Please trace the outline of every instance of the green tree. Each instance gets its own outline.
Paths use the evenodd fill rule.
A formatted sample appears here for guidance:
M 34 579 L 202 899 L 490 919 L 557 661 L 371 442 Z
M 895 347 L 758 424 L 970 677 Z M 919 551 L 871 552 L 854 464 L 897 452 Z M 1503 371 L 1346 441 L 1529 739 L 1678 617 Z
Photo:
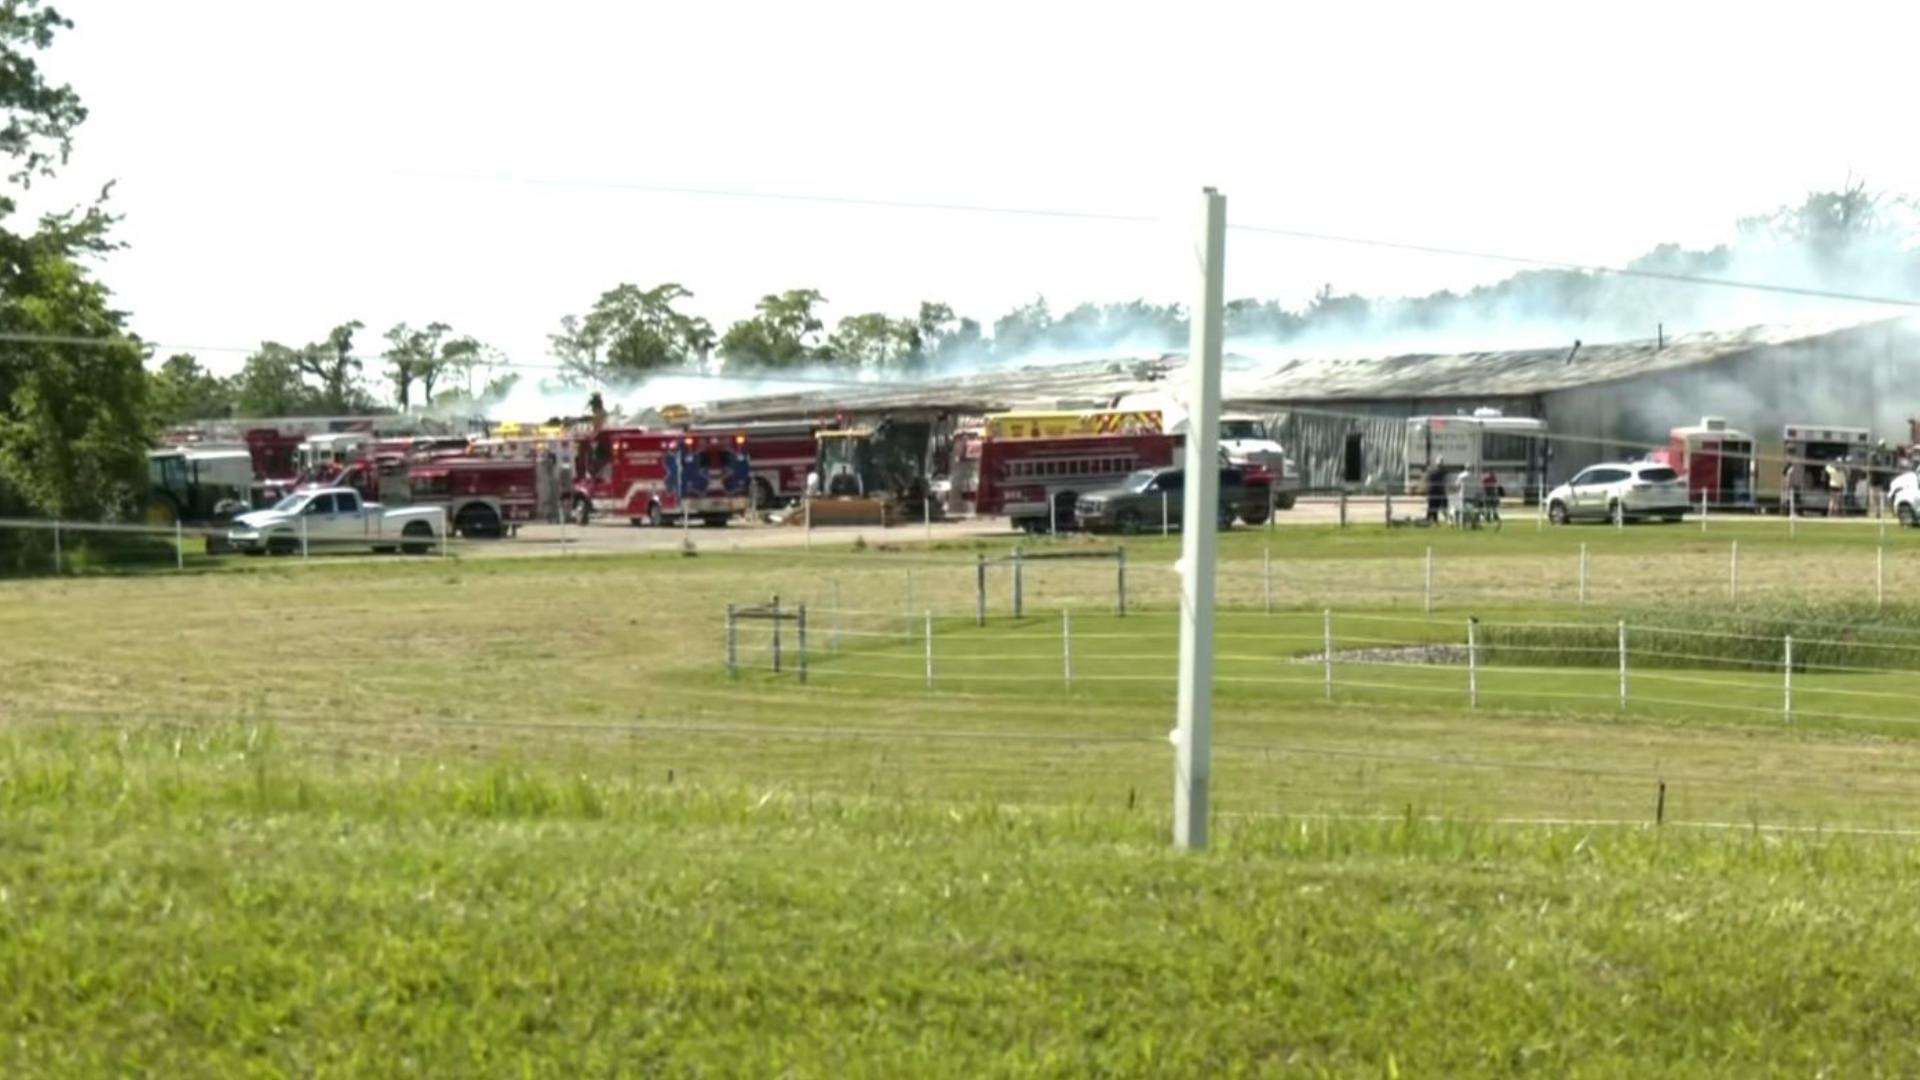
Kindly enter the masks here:
M 920 341 L 919 364 L 936 367 L 977 358 L 985 352 L 981 325 L 977 320 L 957 316 L 952 307 L 944 303 L 922 301 L 916 320 Z
M 883 313 L 873 312 L 842 318 L 827 342 L 824 353 L 837 363 L 870 368 L 908 367 L 917 364 L 921 356 L 922 338 L 918 321 L 910 319 L 893 319 Z
M 310 415 L 326 410 L 321 395 L 304 381 L 299 360 L 299 351 L 276 342 L 264 342 L 247 360 L 233 383 L 234 409 L 242 417 L 264 417 Z
M 1054 321 L 1045 297 L 1037 297 L 1034 301 L 1015 309 L 995 321 L 993 327 L 993 351 L 996 358 L 1006 359 L 1017 358 L 1044 346 Z
M 309 344 L 295 354 L 295 363 L 299 372 L 316 380 L 319 385 L 321 410 L 334 414 L 346 414 L 365 410 L 370 404 L 359 384 L 363 363 L 352 351 L 354 334 L 365 327 L 358 319 L 334 327 L 323 342 Z
M 714 348 L 714 330 L 706 318 L 681 313 L 674 305 L 694 295 L 679 284 L 670 282 L 645 290 L 625 282 L 602 294 L 585 316 L 565 316 L 558 332 L 549 336 L 553 351 L 570 377 L 591 382 L 609 382 L 637 378 L 663 369 L 703 365 Z
M 825 325 L 814 309 L 828 301 L 819 291 L 812 289 L 792 289 L 779 294 L 767 294 L 756 305 L 756 315 L 732 325 L 720 341 L 720 354 L 729 366 L 775 369 L 801 366 L 824 358 L 818 336 Z
M 110 306 L 108 289 L 92 278 L 79 260 L 111 249 L 105 190 L 93 205 L 72 213 L 42 217 L 31 233 L 11 227 L 19 190 L 0 192 L 0 332 L 16 335 L 0 368 L 0 504 L 67 516 L 92 516 L 126 510 L 146 485 L 144 456 L 151 419 L 143 348 L 126 329 L 124 316 Z M 0 152 L 14 164 L 7 181 L 17 190 L 51 174 L 67 159 L 75 129 L 87 112 L 70 86 L 49 83 L 34 57 L 72 23 L 37 0 L 5 0 L 0 3 Z
M 45 514 L 82 518 L 109 516 L 130 510 L 144 491 L 145 452 L 149 444 L 148 381 L 141 344 L 126 334 L 122 315 L 108 305 L 108 292 L 68 255 L 70 239 L 57 228 L 44 228 L 33 237 L 0 236 L 0 333 L 20 336 L 10 344 L 0 375 L 0 501 L 19 503 Z M 88 345 L 73 344 L 71 339 L 91 339 Z
M 203 368 L 192 354 L 172 355 L 152 374 L 149 383 L 150 411 L 157 425 L 168 426 L 195 420 L 226 418 L 233 414 L 233 392 L 229 383 Z

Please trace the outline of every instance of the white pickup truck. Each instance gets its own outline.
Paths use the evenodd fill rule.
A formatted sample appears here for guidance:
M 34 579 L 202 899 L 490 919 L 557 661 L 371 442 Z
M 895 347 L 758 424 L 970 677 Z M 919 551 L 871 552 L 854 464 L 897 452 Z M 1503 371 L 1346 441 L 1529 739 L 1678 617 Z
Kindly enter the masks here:
M 236 516 L 227 537 L 233 547 L 247 554 L 289 554 L 305 550 L 359 548 L 381 551 L 402 550 L 411 555 L 429 552 L 440 537 L 444 526 L 444 508 L 431 506 L 386 510 L 380 504 L 366 502 L 351 488 L 321 488 L 296 491 L 270 508 Z

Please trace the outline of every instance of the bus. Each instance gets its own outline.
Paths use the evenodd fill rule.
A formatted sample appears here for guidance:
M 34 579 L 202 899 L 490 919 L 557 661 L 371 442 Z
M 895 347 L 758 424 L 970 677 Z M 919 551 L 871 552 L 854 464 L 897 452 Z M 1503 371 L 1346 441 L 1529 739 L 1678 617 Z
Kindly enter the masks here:
M 1464 470 L 1474 479 L 1490 470 L 1508 496 L 1533 505 L 1544 493 L 1548 452 L 1546 421 L 1528 417 L 1505 417 L 1495 410 L 1481 409 L 1469 415 L 1411 417 L 1408 421 L 1406 445 L 1406 477 L 1408 494 L 1425 495 L 1425 474 L 1436 461 L 1442 466 L 1450 491 L 1458 474 Z

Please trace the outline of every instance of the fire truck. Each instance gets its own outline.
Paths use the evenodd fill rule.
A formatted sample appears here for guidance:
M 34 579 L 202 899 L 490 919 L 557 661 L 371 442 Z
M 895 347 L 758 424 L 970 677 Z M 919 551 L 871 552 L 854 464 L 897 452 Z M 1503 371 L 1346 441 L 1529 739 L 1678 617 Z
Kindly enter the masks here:
M 953 497 L 981 516 L 1006 515 L 1014 526 L 1032 533 L 1077 528 L 1074 508 L 1080 494 L 1114 486 L 1138 470 L 1170 467 L 1182 464 L 1184 436 L 1165 433 L 1158 411 L 1108 411 L 1077 413 L 1012 413 L 988 417 L 979 430 L 955 434 Z M 1246 467 L 1247 486 L 1254 492 L 1241 516 L 1249 525 L 1265 522 L 1271 500 L 1272 474 L 1257 466 Z
M 514 534 L 520 525 L 537 520 L 538 480 L 535 463 L 531 460 L 477 456 L 468 451 L 463 440 L 384 440 L 365 447 L 361 456 L 347 461 L 326 483 L 357 490 L 365 500 L 388 506 L 445 506 L 450 531 L 470 539 L 492 539 Z
M 754 508 L 764 509 L 797 502 L 804 496 L 808 475 L 816 466 L 818 447 L 816 436 L 821 425 L 810 421 L 790 422 L 752 422 L 733 428 L 693 427 L 687 434 L 703 439 L 744 436 L 744 449 L 751 463 L 751 494 Z
M 1482 408 L 1469 415 L 1410 417 L 1407 422 L 1406 457 L 1406 491 L 1414 496 L 1425 493 L 1425 474 L 1434 464 L 1440 465 L 1450 489 L 1460 472 L 1476 478 L 1490 471 L 1507 494 L 1531 505 L 1544 495 L 1548 454 L 1547 425 L 1542 419 L 1504 416 L 1496 409 Z
M 748 510 L 752 476 L 746 436 L 738 432 L 726 435 L 651 431 L 639 428 L 589 429 L 574 442 L 573 481 L 568 510 L 575 522 L 584 525 L 595 515 L 625 517 L 634 525 L 663 525 L 671 518 L 683 522 L 697 517 L 708 527 L 720 527 Z

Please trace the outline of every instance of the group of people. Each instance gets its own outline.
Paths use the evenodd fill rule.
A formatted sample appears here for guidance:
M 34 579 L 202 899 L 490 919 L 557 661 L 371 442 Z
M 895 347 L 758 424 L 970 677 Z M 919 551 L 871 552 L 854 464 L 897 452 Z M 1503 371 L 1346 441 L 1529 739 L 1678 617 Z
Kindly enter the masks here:
M 1806 463 L 1804 473 L 1799 462 L 1788 462 L 1783 468 L 1785 485 L 1793 494 L 1794 504 L 1803 507 L 1807 504 L 1799 492 L 1803 485 L 1812 486 L 1816 476 L 1826 495 L 1825 513 L 1829 516 L 1839 516 L 1857 510 L 1876 516 L 1883 513 L 1888 490 L 1896 476 L 1911 467 L 1882 441 L 1873 450 L 1828 461 L 1822 466 Z
M 1493 471 L 1484 470 L 1471 490 L 1467 470 L 1461 468 L 1454 483 L 1459 492 L 1461 513 L 1472 511 L 1483 519 L 1498 523 L 1500 502 L 1506 493 Z M 1436 526 L 1449 518 L 1448 472 L 1444 457 L 1436 457 L 1424 476 L 1427 499 L 1427 524 Z

